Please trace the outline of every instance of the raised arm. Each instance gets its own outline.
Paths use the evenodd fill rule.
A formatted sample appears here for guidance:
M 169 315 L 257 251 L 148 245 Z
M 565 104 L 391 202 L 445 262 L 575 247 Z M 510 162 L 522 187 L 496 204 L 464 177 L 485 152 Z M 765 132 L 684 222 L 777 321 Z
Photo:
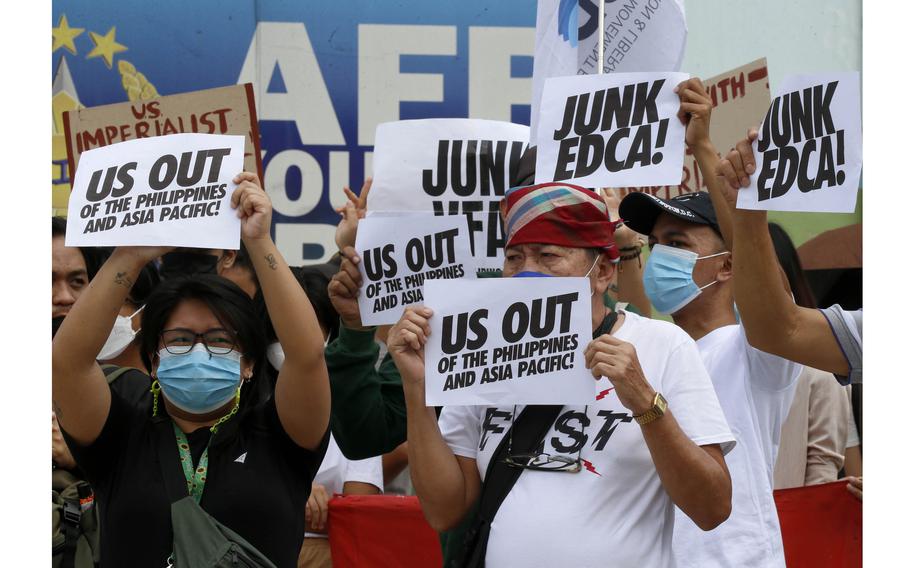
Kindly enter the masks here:
M 110 333 L 117 314 L 144 265 L 170 249 L 153 247 L 122 247 L 115 250 L 86 288 L 62 323 L 53 341 L 52 356 L 52 386 L 53 406 L 58 422 L 70 437 L 83 446 L 93 443 L 101 432 L 109 412 L 111 401 L 111 393 L 103 372 L 95 360 Z
M 425 516 L 430 525 L 437 531 L 449 530 L 460 522 L 479 496 L 481 483 L 475 460 L 454 455 L 442 436 L 438 426 L 435 410 L 425 405 L 424 364 L 424 348 L 430 331 L 428 321 L 433 312 L 425 307 L 408 307 L 389 335 L 389 350 L 401 373 L 407 407 L 407 425 L 408 455 L 411 477 Z
M 232 206 L 236 207 L 241 218 L 241 232 L 243 241 L 248 251 L 265 300 L 268 312 L 286 357 L 279 374 L 275 389 L 275 404 L 279 418 L 287 434 L 301 447 L 313 449 L 319 445 L 327 429 L 330 411 L 330 394 L 327 371 L 323 353 L 324 338 L 315 313 L 305 293 L 270 237 L 271 203 L 255 174 L 243 172 L 233 180 L 239 184 L 232 196 Z
M 378 368 L 376 366 L 379 348 L 374 338 L 376 329 L 362 327 L 357 298 L 363 283 L 357 265 L 360 261 L 352 245 L 342 249 L 343 258 L 339 271 L 333 277 L 328 288 L 329 297 L 341 320 L 340 336 L 327 347 L 326 356 L 332 391 L 332 428 L 336 441 L 345 455 L 351 459 L 362 459 L 391 451 L 406 440 L 406 411 L 400 375 L 391 357 L 387 355 Z
M 755 172 L 755 162 L 752 150 L 752 142 L 757 136 L 757 130 L 753 128 L 719 164 L 717 173 L 724 181 L 724 196 L 732 213 L 734 256 L 734 295 L 749 342 L 754 347 L 792 361 L 844 376 L 849 375 L 850 367 L 824 315 L 818 310 L 800 307 L 794 303 L 780 277 L 777 259 L 767 224 L 767 212 L 739 209 L 735 207 L 737 191 L 749 185 L 749 176 Z
M 713 175 L 721 161 L 719 154 L 710 138 L 710 120 L 713 103 L 700 79 L 692 78 L 679 84 L 676 91 L 680 98 L 679 118 L 686 126 L 686 144 L 694 156 L 707 184 L 710 198 L 718 220 L 718 224 L 727 249 L 732 251 L 732 220 L 730 211 L 723 192 L 723 180 Z
M 723 454 L 718 444 L 697 445 L 687 436 L 669 408 L 664 415 L 649 423 L 641 425 L 641 431 L 662 484 L 672 501 L 703 530 L 711 530 L 728 518 L 731 511 L 732 485 Z M 641 415 L 651 409 L 656 393 L 646 378 L 633 345 L 605 333 L 590 343 L 585 351 L 586 366 L 595 378 L 608 377 L 622 405 L 635 416 Z

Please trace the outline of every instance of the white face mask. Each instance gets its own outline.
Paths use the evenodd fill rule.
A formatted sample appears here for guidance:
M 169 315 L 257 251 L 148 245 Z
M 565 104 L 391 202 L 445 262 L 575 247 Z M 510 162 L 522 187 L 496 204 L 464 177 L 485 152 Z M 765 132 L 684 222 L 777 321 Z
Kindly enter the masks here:
M 267 347 L 266 355 L 269 362 L 275 370 L 280 370 L 283 365 L 285 358 L 284 352 L 279 342 L 274 342 Z
M 98 360 L 105 361 L 115 358 L 121 354 L 128 347 L 135 337 L 138 332 L 133 330 L 131 320 L 145 308 L 142 306 L 130 316 L 126 316 L 118 315 L 108 338 L 97 357 Z
M 285 354 L 281 345 L 280 342 L 274 342 L 267 347 L 266 355 L 269 362 L 273 368 L 280 371 L 285 360 Z M 328 338 L 326 338 L 324 344 L 327 348 L 328 342 L 329 344 Z

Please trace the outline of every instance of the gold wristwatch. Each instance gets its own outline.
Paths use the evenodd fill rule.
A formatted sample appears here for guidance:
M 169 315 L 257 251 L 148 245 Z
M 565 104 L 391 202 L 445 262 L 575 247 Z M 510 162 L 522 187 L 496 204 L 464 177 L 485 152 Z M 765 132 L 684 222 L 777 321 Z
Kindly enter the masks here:
M 650 423 L 664 415 L 668 406 L 666 399 L 659 392 L 655 394 L 651 409 L 641 414 L 632 416 L 638 424 L 643 425 Z

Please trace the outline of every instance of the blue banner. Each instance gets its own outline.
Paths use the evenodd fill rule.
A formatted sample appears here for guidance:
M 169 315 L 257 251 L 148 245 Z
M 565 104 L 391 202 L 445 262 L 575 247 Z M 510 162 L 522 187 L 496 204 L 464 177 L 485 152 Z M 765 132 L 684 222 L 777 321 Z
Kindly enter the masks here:
M 454 4 L 412 0 L 327 2 L 164 0 L 155 3 L 55 0 L 52 13 L 55 132 L 53 167 L 55 211 L 64 210 L 68 180 L 59 114 L 78 105 L 87 107 L 249 82 L 254 84 L 260 125 L 265 184 L 275 207 L 273 236 L 290 264 L 321 262 L 334 252 L 333 235 L 338 216 L 333 210 L 344 203 L 343 185 L 358 189 L 371 170 L 374 131 L 378 123 L 402 119 L 453 117 L 485 118 L 529 124 L 536 2 L 532 0 L 463 0 Z

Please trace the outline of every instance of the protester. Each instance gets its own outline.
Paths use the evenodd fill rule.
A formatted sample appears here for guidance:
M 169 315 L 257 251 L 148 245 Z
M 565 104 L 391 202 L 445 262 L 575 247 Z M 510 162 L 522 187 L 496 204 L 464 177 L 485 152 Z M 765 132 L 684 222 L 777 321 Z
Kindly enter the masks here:
M 362 460 L 350 460 L 345 457 L 331 435 L 325 456 L 313 482 L 312 491 L 306 506 L 307 533 L 298 560 L 298 568 L 332 568 L 332 558 L 328 540 L 331 529 L 328 520 L 330 501 L 334 495 L 374 495 L 382 492 L 382 462 L 379 456 Z
M 105 364 L 140 369 L 144 369 L 138 344 L 138 334 L 141 329 L 140 325 L 141 313 L 148 298 L 160 282 L 160 278 L 154 262 L 150 262 L 143 267 L 123 304 L 120 309 L 110 335 L 99 353 L 97 359 Z
M 104 251 L 89 248 L 69 247 L 65 246 L 66 226 L 66 219 L 61 217 L 52 217 L 52 317 L 55 321 L 55 327 L 59 326 L 60 319 L 66 315 L 100 267 L 105 257 Z
M 728 520 L 715 530 L 705 533 L 678 510 L 673 540 L 677 566 L 785 566 L 783 546 L 773 495 L 773 470 L 781 434 L 781 426 L 792 400 L 801 366 L 758 350 L 748 341 L 744 327 L 737 324 L 734 308 L 734 281 L 741 277 L 733 271 L 733 260 L 740 251 L 729 251 L 709 193 L 699 192 L 680 195 L 666 201 L 646 193 L 632 193 L 622 200 L 619 211 L 629 228 L 648 236 L 651 250 L 644 273 L 644 288 L 655 308 L 668 315 L 695 340 L 728 422 L 736 436 L 737 448 L 726 457 L 733 485 L 733 511 Z M 686 141 L 703 171 L 711 171 L 719 159 L 709 137 L 712 102 L 699 79 L 694 78 L 679 84 L 680 112 L 686 125 Z M 768 265 L 773 272 L 776 262 Z
M 751 145 L 758 135 L 757 129 L 751 128 L 745 139 L 739 142 L 714 169 L 702 171 L 713 171 L 724 179 L 723 195 L 732 213 L 734 247 L 737 251 L 735 269 L 740 276 L 735 283 L 738 308 L 744 319 L 750 322 L 746 327 L 751 344 L 764 351 L 816 368 L 834 373 L 842 384 L 862 383 L 862 310 L 845 311 L 838 304 L 819 310 L 794 305 L 778 274 L 766 268 L 775 264 L 774 249 L 768 232 L 766 211 L 736 209 L 738 189 L 749 186 L 749 178 L 755 171 L 755 160 Z
M 368 177 L 358 196 L 345 187 L 349 202 L 338 211 L 343 216 L 337 227 L 335 239 L 340 252 L 340 264 L 328 287 L 328 295 L 339 316 L 340 325 L 337 338 L 328 344 L 325 355 L 332 389 L 332 433 L 343 453 L 350 459 L 362 459 L 392 452 L 406 440 L 406 414 L 400 375 L 390 355 L 380 353 L 380 347 L 376 340 L 378 328 L 362 326 L 357 296 L 363 283 L 357 264 L 361 261 L 354 248 L 358 221 L 365 216 L 371 181 Z
M 116 249 L 62 323 L 53 345 L 53 398 L 57 416 L 73 455 L 95 489 L 102 517 L 101 565 L 165 567 L 174 548 L 168 485 L 184 485 L 206 512 L 244 538 L 278 566 L 295 566 L 304 533 L 305 506 L 314 476 L 325 451 L 330 408 L 328 380 L 322 353 L 323 341 L 313 309 L 270 238 L 271 204 L 254 174 L 242 173 L 233 180 L 239 184 L 230 201 L 241 217 L 241 232 L 277 332 L 288 354 L 273 392 L 263 379 L 265 355 L 264 331 L 248 295 L 232 282 L 210 274 L 164 281 L 148 299 L 142 314 L 142 357 L 156 381 L 151 409 L 130 407 L 107 383 L 95 358 L 143 265 L 169 251 L 164 247 L 123 247 Z M 180 477 L 179 452 L 185 478 Z
M 552 429 L 542 438 L 544 454 L 577 454 L 586 466 L 576 475 L 534 469 L 530 462 L 518 461 L 523 470 L 489 527 L 489 541 L 469 549 L 489 566 L 662 566 L 671 564 L 672 507 L 675 502 L 706 531 L 725 521 L 730 512 L 730 483 L 723 456 L 734 443 L 693 341 L 674 325 L 621 312 L 613 318 L 602 302 L 592 302 L 593 341 L 586 348 L 586 364 L 596 380 L 607 375 L 615 389 L 588 406 L 563 408 L 560 412 L 578 418 L 561 420 L 559 431 Z M 437 424 L 435 411 L 425 406 L 423 352 L 433 311 L 428 307 L 409 307 L 389 335 L 389 349 L 402 375 L 407 404 L 408 449 L 412 478 L 427 519 L 436 530 L 450 529 L 465 516 L 482 493 L 482 480 L 489 476 L 488 461 L 516 419 L 516 407 L 445 407 Z M 523 210 L 517 204 L 532 200 L 549 204 L 521 218 L 521 229 L 508 232 L 503 276 L 510 277 L 527 272 L 591 278 L 592 295 L 599 299 L 613 279 L 618 256 L 605 204 L 597 193 L 575 186 L 546 184 L 509 190 L 501 206 L 507 228 Z M 560 202 L 546 201 L 549 190 L 560 191 Z M 592 426 L 587 436 L 581 425 Z
M 840 468 L 844 465 L 850 418 L 849 398 L 845 390 L 838 385 L 832 374 L 805 366 L 798 378 L 791 407 L 782 427 L 780 445 L 774 471 L 774 489 L 780 489 L 818 484 L 836 481 Z M 804 272 L 795 247 L 786 231 L 776 223 L 769 223 L 769 229 L 777 258 L 782 268 L 797 305 L 809 308 L 816 308 L 816 300 Z

